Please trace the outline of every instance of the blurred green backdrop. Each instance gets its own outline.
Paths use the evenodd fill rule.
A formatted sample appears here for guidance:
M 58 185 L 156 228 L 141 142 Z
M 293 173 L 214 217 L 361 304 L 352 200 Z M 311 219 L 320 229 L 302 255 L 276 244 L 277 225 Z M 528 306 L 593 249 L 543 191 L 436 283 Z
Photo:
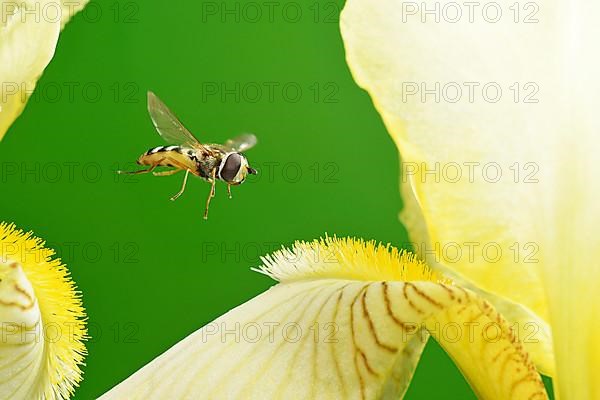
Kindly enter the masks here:
M 46 71 L 26 109 L 0 144 L 2 189 L 5 195 L 0 197 L 1 218 L 46 239 L 68 265 L 81 291 L 89 317 L 90 338 L 83 382 L 75 398 L 90 399 L 99 396 L 190 333 L 225 312 L 268 288 L 274 282 L 248 269 L 259 264 L 259 256 L 297 239 L 310 240 L 326 233 L 375 239 L 404 247 L 406 233 L 396 217 L 400 207 L 397 152 L 367 94 L 355 85 L 347 68 L 337 20 L 343 1 L 264 1 L 195 1 L 167 3 L 155 0 L 137 1 L 94 1 L 67 26 L 60 39 L 55 58 Z M 228 200 L 224 185 L 218 185 L 207 222 L 201 218 L 209 185 L 191 178 L 186 192 L 176 203 L 168 200 L 180 187 L 182 177 L 116 176 L 115 169 L 134 168 L 134 160 L 150 147 L 164 144 L 155 132 L 146 111 L 145 96 L 148 89 L 155 91 L 202 141 L 220 142 L 242 131 L 256 132 L 260 144 L 246 155 L 261 173 L 233 191 L 233 200 Z M 406 398 L 413 399 L 463 399 L 475 396 L 451 361 L 434 342 L 430 341 Z

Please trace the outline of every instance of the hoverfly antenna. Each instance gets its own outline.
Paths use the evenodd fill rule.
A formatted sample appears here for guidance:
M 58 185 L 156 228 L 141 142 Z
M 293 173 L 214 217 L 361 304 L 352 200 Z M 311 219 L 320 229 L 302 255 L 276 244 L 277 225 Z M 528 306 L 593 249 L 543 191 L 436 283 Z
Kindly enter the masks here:
M 258 175 L 258 171 L 257 170 L 250 167 L 248 167 L 248 173 L 252 175 Z

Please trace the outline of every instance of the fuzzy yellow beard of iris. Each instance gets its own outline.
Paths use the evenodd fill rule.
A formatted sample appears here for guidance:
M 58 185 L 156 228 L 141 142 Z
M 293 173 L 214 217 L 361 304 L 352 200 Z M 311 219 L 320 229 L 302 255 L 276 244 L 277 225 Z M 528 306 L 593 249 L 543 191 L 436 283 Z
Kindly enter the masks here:
M 0 223 L 0 399 L 68 399 L 73 392 L 75 387 L 82 379 L 81 368 L 86 350 L 83 342 L 86 338 L 85 315 L 80 296 L 65 266 L 58 260 L 52 259 L 53 251 L 45 248 L 42 240 L 11 225 Z

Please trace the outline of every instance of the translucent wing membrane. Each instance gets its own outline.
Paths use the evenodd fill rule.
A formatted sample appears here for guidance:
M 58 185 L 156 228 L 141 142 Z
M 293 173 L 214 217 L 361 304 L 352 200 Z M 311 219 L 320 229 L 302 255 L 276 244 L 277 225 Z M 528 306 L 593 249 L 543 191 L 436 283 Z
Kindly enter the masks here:
M 180 145 L 197 148 L 205 148 L 181 122 L 175 115 L 153 92 L 148 91 L 148 110 L 154 125 L 158 132 L 164 140 L 170 144 Z
M 250 133 L 245 133 L 247 134 L 242 134 L 226 141 L 223 146 L 231 151 L 240 152 L 244 152 L 254 147 L 257 143 L 257 139 L 255 135 Z

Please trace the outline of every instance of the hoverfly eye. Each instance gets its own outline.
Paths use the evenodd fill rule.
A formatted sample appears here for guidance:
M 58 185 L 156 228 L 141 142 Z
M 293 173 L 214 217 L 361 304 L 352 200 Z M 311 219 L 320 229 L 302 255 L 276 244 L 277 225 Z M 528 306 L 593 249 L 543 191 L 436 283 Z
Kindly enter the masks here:
M 241 157 L 238 153 L 233 153 L 228 156 L 222 169 L 220 173 L 221 177 L 226 181 L 231 182 L 235 178 L 239 171 L 241 166 Z

